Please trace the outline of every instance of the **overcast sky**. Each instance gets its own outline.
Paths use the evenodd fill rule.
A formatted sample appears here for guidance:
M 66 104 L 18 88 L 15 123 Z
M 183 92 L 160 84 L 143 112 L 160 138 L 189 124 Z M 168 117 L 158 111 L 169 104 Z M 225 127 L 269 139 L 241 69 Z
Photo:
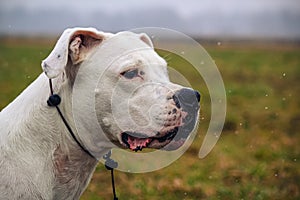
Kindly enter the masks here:
M 0 34 L 36 34 L 56 35 L 63 31 L 66 27 L 81 26 L 93 26 L 101 30 L 108 31 L 113 31 L 126 30 L 139 27 L 154 26 L 170 28 L 192 35 L 196 35 L 204 37 L 229 37 L 233 38 L 237 37 L 258 38 L 283 38 L 285 39 L 300 38 L 300 0 L 251 0 L 246 1 L 238 0 L 184 0 L 180 1 L 170 0 L 154 0 L 150 1 L 144 0 L 86 0 L 82 1 L 72 0 L 52 0 L 48 1 L 38 0 L 0 0 Z

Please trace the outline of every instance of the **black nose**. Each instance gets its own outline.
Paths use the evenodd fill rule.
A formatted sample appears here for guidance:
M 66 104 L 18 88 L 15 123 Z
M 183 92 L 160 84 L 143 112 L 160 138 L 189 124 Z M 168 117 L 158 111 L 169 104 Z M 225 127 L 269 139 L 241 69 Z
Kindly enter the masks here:
M 176 94 L 173 95 L 173 99 L 176 105 L 176 107 L 181 108 L 181 107 L 188 108 L 198 108 L 199 106 L 200 98 L 201 96 L 199 92 L 195 90 L 189 89 L 184 88 L 174 93 Z

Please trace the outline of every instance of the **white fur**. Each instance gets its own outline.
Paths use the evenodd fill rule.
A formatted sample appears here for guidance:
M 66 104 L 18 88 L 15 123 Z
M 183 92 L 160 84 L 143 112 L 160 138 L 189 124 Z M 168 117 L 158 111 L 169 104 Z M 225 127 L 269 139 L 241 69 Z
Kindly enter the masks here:
M 48 78 L 52 78 L 54 91 L 61 96 L 62 101 L 59 106 L 66 119 L 77 136 L 89 150 L 93 150 L 93 144 L 88 143 L 94 141 L 93 134 L 97 130 L 87 114 L 82 116 L 86 120 L 82 131 L 77 131 L 74 121 L 72 103 L 73 86 L 85 90 L 85 84 L 97 71 L 88 71 L 90 66 L 99 66 L 99 70 L 104 70 L 100 68 L 110 60 L 115 60 L 111 56 L 118 51 L 121 44 L 130 42 L 129 46 L 140 48 L 149 48 L 148 52 L 140 51 L 135 51 L 118 60 L 108 69 L 104 79 L 95 91 L 96 98 L 96 114 L 102 124 L 105 135 L 99 135 L 100 139 L 96 139 L 98 147 L 97 151 L 101 156 L 109 149 L 114 147 L 113 143 L 104 139 L 107 137 L 112 141 L 122 146 L 119 133 L 123 130 L 115 124 L 111 109 L 122 115 L 120 121 L 126 130 L 132 128 L 127 123 L 128 116 L 123 112 L 121 107 L 117 105 L 110 107 L 112 92 L 120 90 L 118 94 L 122 97 L 128 96 L 124 87 L 138 87 L 142 82 L 151 83 L 158 83 L 138 90 L 132 100 L 134 106 L 132 119 L 138 124 L 149 123 L 143 113 L 159 111 L 150 127 L 150 132 L 145 129 L 140 129 L 151 137 L 154 129 L 164 129 L 169 127 L 161 127 L 167 111 L 159 112 L 163 109 L 173 110 L 175 106 L 171 100 L 166 101 L 166 95 L 172 96 L 172 91 L 183 88 L 169 82 L 166 66 L 166 62 L 155 53 L 150 39 L 144 34 L 123 33 L 117 34 L 121 43 L 117 45 L 108 39 L 114 38 L 114 34 L 101 32 L 90 28 L 66 29 L 50 54 L 42 63 L 44 72 L 11 103 L 0 112 L 0 199 L 43 199 L 47 200 L 54 199 L 78 199 L 88 184 L 98 161 L 87 154 L 78 146 L 66 128 L 54 107 L 49 107 L 46 102 L 49 96 L 49 89 Z M 117 88 L 111 88 L 120 74 L 128 65 L 134 65 L 137 61 L 136 67 L 142 68 L 145 74 L 143 78 L 132 81 L 120 78 Z M 82 82 L 78 84 L 74 79 L 79 69 L 84 69 L 85 75 L 79 77 Z M 89 109 L 88 99 L 83 99 L 83 111 Z M 156 101 L 163 106 L 149 110 L 149 107 Z M 80 134 L 87 134 L 87 141 L 81 139 Z M 152 91 L 154 95 L 147 95 Z M 154 67 L 150 64 L 157 63 Z M 179 117 L 174 117 L 180 121 Z

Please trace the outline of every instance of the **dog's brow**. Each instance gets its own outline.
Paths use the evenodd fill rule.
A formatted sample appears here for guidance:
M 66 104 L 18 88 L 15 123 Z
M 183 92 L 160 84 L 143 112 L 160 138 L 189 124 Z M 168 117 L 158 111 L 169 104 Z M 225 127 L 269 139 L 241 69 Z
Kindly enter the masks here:
M 122 66 L 122 69 L 128 69 L 141 66 L 142 65 L 143 61 L 139 59 L 140 60 L 129 60 L 125 62 Z

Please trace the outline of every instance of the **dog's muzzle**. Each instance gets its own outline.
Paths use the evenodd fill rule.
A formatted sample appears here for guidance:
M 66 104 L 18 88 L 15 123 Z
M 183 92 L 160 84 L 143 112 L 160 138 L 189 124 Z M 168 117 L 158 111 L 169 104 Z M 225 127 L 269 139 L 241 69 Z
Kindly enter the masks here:
M 160 136 L 148 137 L 142 133 L 124 132 L 122 134 L 122 141 L 126 146 L 132 150 L 136 151 L 141 150 L 144 148 L 156 148 L 158 149 L 163 148 L 166 150 L 175 150 L 182 146 L 190 134 L 193 130 L 196 124 L 198 117 L 198 113 L 200 106 L 199 104 L 200 100 L 200 92 L 190 89 L 185 88 L 175 92 L 175 94 L 171 97 L 177 109 L 186 114 L 182 119 L 181 125 L 173 128 L 166 133 L 162 133 L 156 134 Z

